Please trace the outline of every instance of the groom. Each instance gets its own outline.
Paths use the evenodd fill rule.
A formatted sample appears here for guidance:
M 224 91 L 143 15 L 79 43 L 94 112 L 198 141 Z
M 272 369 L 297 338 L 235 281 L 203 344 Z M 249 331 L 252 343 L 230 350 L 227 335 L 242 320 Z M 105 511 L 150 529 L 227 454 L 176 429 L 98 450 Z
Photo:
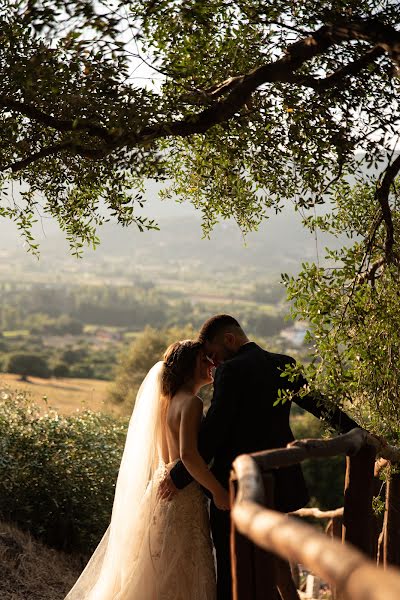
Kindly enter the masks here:
M 214 383 L 214 393 L 210 408 L 202 423 L 199 435 L 199 450 L 207 464 L 213 459 L 212 472 L 227 489 L 232 461 L 240 454 L 287 446 L 294 438 L 289 425 L 290 401 L 273 406 L 278 397 L 278 390 L 282 388 L 297 392 L 307 382 L 300 376 L 295 383 L 281 377 L 286 365 L 295 363 L 293 358 L 264 350 L 249 340 L 236 319 L 222 313 L 207 320 L 200 330 L 199 339 L 203 344 L 207 354 L 217 366 Z M 219 510 L 211 501 L 210 516 L 211 530 L 217 558 L 217 582 L 218 600 L 230 600 L 232 596 L 230 557 L 230 512 Z M 304 506 L 309 499 L 301 467 L 295 465 L 275 470 L 275 508 L 283 512 L 290 512 Z M 358 425 L 337 407 L 330 413 L 317 403 L 318 397 L 309 394 L 303 397 L 296 396 L 294 400 L 298 405 L 318 417 L 324 417 L 334 427 L 344 434 Z M 161 485 L 161 496 L 170 499 L 177 491 L 190 483 L 192 479 L 182 462 L 178 462 Z

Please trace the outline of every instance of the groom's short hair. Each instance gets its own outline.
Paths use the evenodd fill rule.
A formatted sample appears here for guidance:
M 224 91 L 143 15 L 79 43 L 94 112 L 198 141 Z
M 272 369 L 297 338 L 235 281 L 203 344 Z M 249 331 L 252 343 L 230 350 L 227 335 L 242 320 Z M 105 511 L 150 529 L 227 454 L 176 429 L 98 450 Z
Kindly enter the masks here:
M 206 342 L 210 342 L 220 333 L 233 328 L 238 328 L 242 334 L 243 331 L 238 321 L 233 317 L 227 314 L 218 314 L 208 319 L 202 326 L 199 333 L 198 340 L 202 343 Z

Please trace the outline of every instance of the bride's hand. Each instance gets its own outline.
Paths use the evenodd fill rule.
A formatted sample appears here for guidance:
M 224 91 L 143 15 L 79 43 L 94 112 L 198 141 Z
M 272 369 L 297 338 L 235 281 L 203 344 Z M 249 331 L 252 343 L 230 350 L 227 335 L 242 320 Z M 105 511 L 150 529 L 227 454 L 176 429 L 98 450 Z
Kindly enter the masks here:
M 177 494 L 178 490 L 174 484 L 168 472 L 164 478 L 164 479 L 160 481 L 159 486 L 157 492 L 158 499 L 172 500 L 175 496 Z
M 213 494 L 213 500 L 216 507 L 220 510 L 230 510 L 230 499 L 229 494 L 227 490 L 221 486 L 220 490 L 219 490 Z

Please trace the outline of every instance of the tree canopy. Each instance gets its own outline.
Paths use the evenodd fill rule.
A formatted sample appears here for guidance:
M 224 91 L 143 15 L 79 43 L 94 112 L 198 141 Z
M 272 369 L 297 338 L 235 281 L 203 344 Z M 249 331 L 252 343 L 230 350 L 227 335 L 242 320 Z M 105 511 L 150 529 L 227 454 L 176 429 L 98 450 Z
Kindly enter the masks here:
M 156 226 L 140 212 L 146 179 L 173 180 L 171 190 L 181 199 L 190 199 L 203 213 L 206 233 L 219 218 L 234 217 L 244 231 L 256 227 L 263 215 L 280 208 L 285 200 L 293 200 L 300 209 L 322 203 L 343 178 L 360 173 L 360 151 L 369 166 L 392 163 L 375 196 L 387 229 L 387 254 L 391 254 L 393 229 L 388 201 L 389 188 L 400 166 L 400 159 L 390 160 L 399 120 L 397 98 L 400 61 L 400 8 L 395 0 L 354 0 L 240 1 L 114 0 L 0 0 L 1 69 L 0 98 L 2 134 L 0 161 L 2 177 L 1 214 L 16 220 L 34 250 L 36 246 L 28 230 L 38 214 L 55 215 L 77 254 L 81 243 L 96 243 L 96 227 L 112 214 L 123 225 Z

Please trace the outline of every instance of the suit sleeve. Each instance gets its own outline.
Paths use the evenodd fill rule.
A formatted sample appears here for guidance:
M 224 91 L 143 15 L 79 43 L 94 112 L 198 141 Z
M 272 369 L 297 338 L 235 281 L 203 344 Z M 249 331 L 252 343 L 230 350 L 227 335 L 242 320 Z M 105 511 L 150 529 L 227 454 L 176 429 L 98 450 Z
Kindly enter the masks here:
M 359 425 L 344 412 L 336 406 L 328 405 L 328 404 L 323 395 L 317 392 L 310 392 L 304 396 L 296 395 L 293 399 L 293 401 L 305 410 L 318 418 L 328 422 L 330 426 L 340 433 L 346 433 L 354 428 L 359 427 Z M 295 385 L 295 391 L 300 390 L 303 386 L 307 384 L 307 380 L 301 375 L 300 375 Z
M 217 449 L 225 443 L 237 413 L 238 405 L 238 391 L 237 378 L 231 365 L 224 364 L 216 370 L 214 385 L 214 393 L 209 410 L 200 427 L 198 445 L 199 451 L 204 460 L 208 463 L 212 460 Z M 193 479 L 180 460 L 171 470 L 170 475 L 176 487 L 179 489 L 186 487 Z

